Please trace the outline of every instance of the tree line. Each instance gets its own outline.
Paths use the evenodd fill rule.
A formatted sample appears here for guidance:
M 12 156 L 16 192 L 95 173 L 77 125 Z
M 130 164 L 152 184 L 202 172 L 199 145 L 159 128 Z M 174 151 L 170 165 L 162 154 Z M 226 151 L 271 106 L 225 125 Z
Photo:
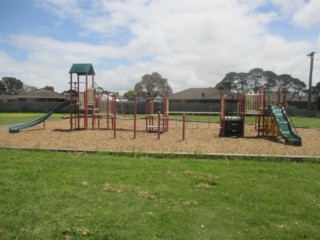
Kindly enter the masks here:
M 265 71 L 260 68 L 255 68 L 247 72 L 239 72 L 241 73 L 233 72 L 228 72 L 225 76 L 216 86 L 217 89 L 230 91 L 235 92 L 239 91 L 244 92 L 254 91 L 253 92 L 257 93 L 260 88 L 272 89 L 277 88 L 285 89 L 289 92 L 299 95 L 306 91 L 306 84 L 298 78 L 295 78 L 288 74 L 284 74 L 278 75 L 272 71 Z
M 0 81 L 0 94 L 12 95 L 21 94 L 19 93 L 29 92 L 38 89 L 35 87 L 29 86 L 25 84 L 21 80 L 14 77 L 3 77 Z M 45 87 L 41 89 L 54 92 L 54 87 L 50 86 L 45 86 Z
M 133 99 L 135 94 L 138 97 L 152 97 L 152 98 L 168 96 L 172 94 L 174 92 L 169 84 L 169 83 L 167 78 L 163 78 L 158 72 L 154 72 L 150 74 L 146 74 L 142 76 L 141 81 L 137 82 L 134 87 L 134 90 L 130 90 L 124 94 L 124 97 L 129 99 Z
M 269 70 L 265 71 L 260 68 L 255 68 L 247 72 L 228 72 L 225 76 L 215 87 L 216 89 L 235 92 L 239 91 L 244 92 L 252 91 L 257 93 L 260 88 L 272 89 L 277 88 L 286 89 L 286 91 L 299 95 L 306 92 L 306 84 L 298 78 L 295 78 L 288 74 L 283 74 L 279 75 Z M 173 91 L 167 78 L 162 77 L 157 71 L 152 73 L 143 75 L 140 81 L 135 84 L 133 89 L 128 91 L 124 94 L 124 98 L 133 99 L 135 95 L 138 97 L 152 97 L 154 98 L 172 95 Z M 37 90 L 37 88 L 28 86 L 18 79 L 13 77 L 3 77 L 0 81 L 0 94 L 9 94 L 13 95 L 33 90 Z M 312 87 L 312 94 L 320 94 L 320 81 Z M 54 87 L 50 86 L 45 86 L 43 89 L 54 92 Z M 63 93 L 70 91 L 69 90 Z

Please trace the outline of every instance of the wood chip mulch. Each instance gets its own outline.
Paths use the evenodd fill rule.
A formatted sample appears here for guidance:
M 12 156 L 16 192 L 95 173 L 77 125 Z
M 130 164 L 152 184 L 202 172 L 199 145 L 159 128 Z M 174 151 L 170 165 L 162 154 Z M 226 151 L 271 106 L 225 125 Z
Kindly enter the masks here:
M 169 131 L 162 134 L 159 140 L 157 133 L 149 133 L 145 132 L 145 120 L 139 120 L 137 130 L 136 138 L 133 139 L 133 120 L 117 120 L 117 128 L 116 137 L 115 139 L 113 130 L 107 130 L 105 121 L 100 123 L 101 129 L 91 129 L 91 121 L 89 130 L 76 130 L 70 131 L 70 121 L 69 119 L 47 121 L 44 128 L 42 124 L 23 130 L 19 133 L 13 134 L 9 134 L 9 127 L 4 127 L 0 129 L 1 138 L 0 141 L 0 147 L 4 147 L 46 149 L 112 151 L 141 152 L 177 153 L 214 154 L 233 154 L 256 155 L 281 156 L 305 156 L 320 157 L 320 130 L 314 129 L 306 129 L 298 128 L 296 129 L 302 140 L 302 147 L 286 145 L 281 137 L 276 138 L 274 137 L 258 138 L 253 125 L 245 125 L 245 138 L 219 138 L 219 124 L 215 123 L 187 123 L 185 136 L 185 140 L 182 142 L 182 123 L 178 121 L 171 121 L 169 125 Z

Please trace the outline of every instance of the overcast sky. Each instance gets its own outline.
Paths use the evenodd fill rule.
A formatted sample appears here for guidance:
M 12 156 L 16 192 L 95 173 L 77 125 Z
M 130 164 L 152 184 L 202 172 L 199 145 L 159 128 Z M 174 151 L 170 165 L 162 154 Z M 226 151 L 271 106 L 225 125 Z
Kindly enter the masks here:
M 58 93 L 68 89 L 69 73 L 72 63 L 92 63 L 96 73 L 95 79 L 99 86 L 110 91 L 124 92 L 133 88 L 136 82 L 140 81 L 142 76 L 147 73 L 157 72 L 167 79 L 175 92 L 192 87 L 214 87 L 229 71 L 247 72 L 253 68 L 258 67 L 280 74 L 287 73 L 308 83 L 310 60 L 306 55 L 312 51 L 320 52 L 320 0 L 0 0 L 0 79 L 6 75 L 18 78 L 27 84 L 40 88 L 47 85 L 53 86 Z M 316 52 L 314 66 L 314 84 L 320 81 L 320 56 Z

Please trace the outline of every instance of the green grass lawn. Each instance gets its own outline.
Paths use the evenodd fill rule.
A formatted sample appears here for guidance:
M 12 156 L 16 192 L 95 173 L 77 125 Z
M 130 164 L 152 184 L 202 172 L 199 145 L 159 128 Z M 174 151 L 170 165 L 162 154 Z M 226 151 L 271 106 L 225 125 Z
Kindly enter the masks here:
M 294 116 L 296 117 L 290 117 L 292 122 L 295 127 L 305 127 L 320 128 L 320 117 L 316 117 L 312 118 L 308 117 L 300 117 Z M 254 124 L 255 122 L 255 118 L 252 116 L 247 116 L 245 120 L 247 124 Z
M 36 119 L 43 116 L 45 113 L 0 113 L 0 125 L 11 125 L 28 122 Z M 293 123 L 295 127 L 307 127 L 320 128 L 320 117 L 313 118 L 303 117 L 291 117 Z M 221 121 L 219 116 L 205 115 L 186 115 L 186 121 L 207 122 L 217 122 Z M 68 116 L 68 114 L 63 114 L 54 113 L 48 120 L 60 119 L 64 116 Z M 255 124 L 255 119 L 251 116 L 246 116 L 246 124 Z M 170 119 L 175 120 L 182 120 L 182 115 L 170 115 Z M 119 117 L 133 118 L 133 115 L 128 114 L 124 116 L 122 114 L 118 114 Z M 144 115 L 138 115 L 138 119 L 144 117 Z
M 307 127 L 320 128 L 320 117 L 311 118 L 305 117 L 291 117 L 292 123 L 293 121 L 294 126 L 301 127 Z
M 45 113 L 0 113 L 0 126 L 3 125 L 12 125 L 32 121 L 41 117 L 45 115 Z M 63 114 L 55 113 L 50 116 L 49 120 L 59 119 L 63 118 L 61 117 L 66 115 L 67 114 Z
M 320 239 L 320 181 L 319 176 L 320 164 L 308 162 L 301 163 L 280 161 L 234 160 L 221 159 L 217 160 L 175 159 L 144 157 L 133 157 L 121 155 L 108 155 L 101 153 L 72 153 L 0 149 L 0 239 L 184 239 Z

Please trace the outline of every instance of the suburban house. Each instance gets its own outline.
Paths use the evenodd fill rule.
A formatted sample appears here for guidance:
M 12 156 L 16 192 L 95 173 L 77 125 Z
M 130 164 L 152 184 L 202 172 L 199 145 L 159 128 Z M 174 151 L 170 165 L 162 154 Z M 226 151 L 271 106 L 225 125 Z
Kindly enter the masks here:
M 0 102 L 6 102 L 17 101 L 16 95 L 9 95 L 1 94 L 0 97 Z
M 169 97 L 170 101 L 170 103 L 210 103 L 220 101 L 221 95 L 224 92 L 213 88 L 190 88 L 173 94 Z
M 225 92 L 214 88 L 190 88 L 173 94 L 169 97 L 170 103 L 170 111 L 173 112 L 177 111 L 178 112 L 216 112 L 220 111 L 220 99 L 222 94 L 225 94 Z M 293 106 L 299 109 L 307 109 L 308 101 L 308 95 L 301 96 L 295 95 L 291 93 L 286 93 L 286 101 L 288 106 Z M 227 95 L 231 102 L 234 101 L 236 104 L 237 95 L 236 93 L 228 93 Z M 280 101 L 283 101 L 284 94 L 280 94 Z M 312 102 L 315 102 L 317 96 L 312 96 Z
M 54 92 L 43 89 L 16 95 L 0 95 L 0 111 L 3 112 L 46 112 L 50 109 L 54 108 L 57 104 L 57 103 L 65 101 L 67 97 L 61 94 Z
M 66 96 L 63 95 L 58 93 L 41 89 L 42 90 L 38 90 L 21 94 L 20 94 L 16 96 L 18 101 L 27 102 L 59 102 L 64 101 L 66 100 Z
M 307 109 L 308 107 L 308 95 L 305 95 L 301 96 L 290 93 L 288 93 L 286 97 L 288 106 L 293 106 L 299 109 Z M 312 95 L 311 97 L 311 101 L 315 106 L 317 96 L 316 95 Z M 313 108 L 315 107 L 314 105 Z
M 16 95 L 0 95 L 0 102 L 11 102 L 15 101 L 24 102 L 60 102 L 66 100 L 66 96 L 63 95 L 58 93 L 41 89 L 42 90 L 37 90 Z
M 226 93 L 223 91 L 219 90 L 209 87 L 211 88 L 190 88 L 173 94 L 169 96 L 170 106 L 170 112 L 220 112 L 220 103 L 221 95 Z M 233 93 L 228 94 L 230 99 L 234 99 L 236 101 L 237 96 Z

